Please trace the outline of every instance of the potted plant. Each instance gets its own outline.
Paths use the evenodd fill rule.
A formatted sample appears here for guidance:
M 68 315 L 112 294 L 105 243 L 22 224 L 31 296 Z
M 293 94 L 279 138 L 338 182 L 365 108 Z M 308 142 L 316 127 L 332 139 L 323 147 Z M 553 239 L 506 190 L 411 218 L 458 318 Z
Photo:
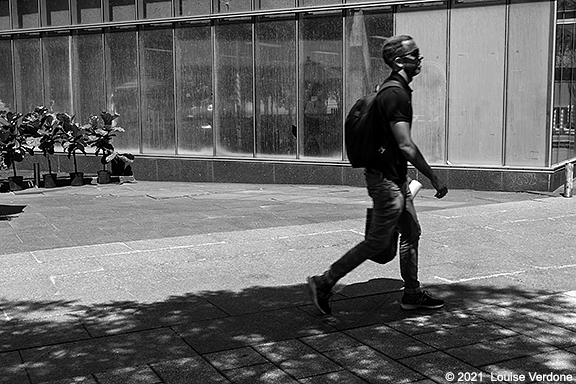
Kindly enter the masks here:
M 13 176 L 8 178 L 10 191 L 20 190 L 24 188 L 24 181 L 23 177 L 17 175 L 16 162 L 22 161 L 26 154 L 34 155 L 33 146 L 29 143 L 30 136 L 24 134 L 23 130 L 19 125 L 23 114 L 4 111 L 0 111 L 0 151 L 3 166 L 7 168 L 13 167 Z
M 110 181 L 111 172 L 107 168 L 107 164 L 109 163 L 118 156 L 112 143 L 112 139 L 116 136 L 116 132 L 124 132 L 123 128 L 114 125 L 114 120 L 120 116 L 117 114 L 111 114 L 104 111 L 100 113 L 100 117 L 96 116 L 90 117 L 88 125 L 84 126 L 88 139 L 89 145 L 95 148 L 95 156 L 102 155 L 101 162 L 103 169 L 98 171 L 98 183 L 109 183 Z
M 57 174 L 52 172 L 51 161 L 51 155 L 54 155 L 56 144 L 61 143 L 64 137 L 64 133 L 60 122 L 54 113 L 50 113 L 46 107 L 37 107 L 36 111 L 40 116 L 40 125 L 38 131 L 40 138 L 37 146 L 40 149 L 47 160 L 48 166 L 48 174 L 43 174 L 44 188 L 52 188 L 57 186 Z
M 70 173 L 71 185 L 74 186 L 79 186 L 83 185 L 84 172 L 78 172 L 77 164 L 76 153 L 79 151 L 87 155 L 85 150 L 87 145 L 85 133 L 83 129 L 78 124 L 74 122 L 74 116 L 71 116 L 66 113 L 58 113 L 56 116 L 63 130 L 62 141 L 62 147 L 66 152 L 69 159 L 72 157 L 74 166 L 74 172 Z

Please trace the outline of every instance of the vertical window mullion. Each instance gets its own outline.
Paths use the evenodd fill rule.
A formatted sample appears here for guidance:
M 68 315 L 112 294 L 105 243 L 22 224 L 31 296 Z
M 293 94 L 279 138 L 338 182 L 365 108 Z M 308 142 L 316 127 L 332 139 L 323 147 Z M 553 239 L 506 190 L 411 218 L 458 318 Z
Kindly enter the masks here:
M 297 13 L 295 17 L 296 21 L 295 39 L 296 39 L 295 59 L 296 63 L 295 67 L 296 73 L 296 124 L 296 159 L 300 159 L 301 155 L 301 143 L 303 135 L 303 113 L 302 115 L 303 106 L 301 94 L 301 85 L 303 76 L 301 72 L 301 58 L 303 46 L 301 37 L 302 37 L 301 29 L 302 17 L 302 13 Z
M 257 92 L 256 85 L 257 78 L 256 73 L 256 51 L 257 47 L 256 24 L 256 17 L 252 17 L 252 48 L 251 52 L 252 56 L 252 117 L 253 135 L 253 152 L 252 157 L 257 157 L 257 134 L 256 130 L 258 127 L 258 116 L 259 116 L 257 103 L 256 92 Z

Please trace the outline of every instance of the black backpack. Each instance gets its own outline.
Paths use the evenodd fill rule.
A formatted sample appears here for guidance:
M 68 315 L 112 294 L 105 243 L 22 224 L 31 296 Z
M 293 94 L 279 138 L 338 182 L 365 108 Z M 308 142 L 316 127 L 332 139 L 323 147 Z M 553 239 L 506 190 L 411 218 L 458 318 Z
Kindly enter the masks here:
M 378 168 L 378 164 L 383 160 L 383 155 L 387 147 L 390 138 L 384 132 L 389 130 L 380 123 L 373 120 L 375 115 L 374 109 L 376 105 L 375 101 L 378 94 L 384 90 L 391 87 L 401 87 L 400 81 L 392 80 L 383 84 L 378 91 L 367 95 L 357 100 L 347 115 L 345 122 L 345 143 L 348 160 L 354 168 Z

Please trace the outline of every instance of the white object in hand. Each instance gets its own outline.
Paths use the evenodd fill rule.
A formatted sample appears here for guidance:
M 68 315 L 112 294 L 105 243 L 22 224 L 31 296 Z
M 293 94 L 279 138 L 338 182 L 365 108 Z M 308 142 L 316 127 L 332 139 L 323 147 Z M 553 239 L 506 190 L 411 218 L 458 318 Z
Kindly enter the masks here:
M 422 186 L 422 185 L 419 181 L 415 180 L 411 180 L 409 187 L 411 194 L 413 198 L 417 195 Z

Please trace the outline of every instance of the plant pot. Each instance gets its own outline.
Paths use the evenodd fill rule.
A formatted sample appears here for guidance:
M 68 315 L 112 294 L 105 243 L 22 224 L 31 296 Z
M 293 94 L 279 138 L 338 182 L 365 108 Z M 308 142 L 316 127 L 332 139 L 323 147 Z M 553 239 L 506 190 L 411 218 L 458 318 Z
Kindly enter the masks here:
M 107 184 L 111 182 L 111 171 L 107 170 L 99 170 L 101 171 L 97 171 L 98 176 L 97 178 L 97 182 L 100 184 Z
M 57 174 L 51 173 L 47 174 L 43 174 L 44 189 L 45 188 L 53 188 L 57 186 Z
M 82 172 L 79 172 L 75 173 L 70 173 L 71 185 L 72 186 L 82 186 L 84 183 L 84 173 Z
M 24 189 L 24 178 L 21 176 L 10 176 L 12 177 L 8 177 L 9 185 L 9 189 L 12 191 L 18 191 Z

